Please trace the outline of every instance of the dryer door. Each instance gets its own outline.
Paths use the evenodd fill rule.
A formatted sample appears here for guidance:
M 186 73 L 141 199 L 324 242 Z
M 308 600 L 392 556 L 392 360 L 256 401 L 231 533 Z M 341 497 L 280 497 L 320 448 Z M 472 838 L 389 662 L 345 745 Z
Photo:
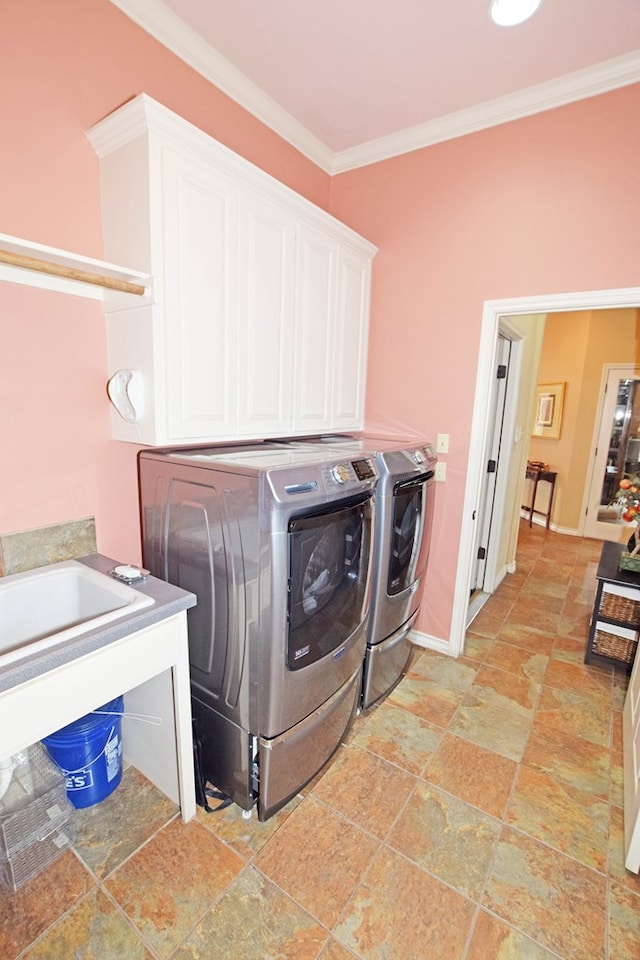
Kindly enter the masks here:
M 289 548 L 289 575 L 287 664 L 290 670 L 298 670 L 339 649 L 363 622 L 367 616 L 372 514 L 372 498 L 368 495 L 335 504 L 331 507 L 290 519 L 288 526 Z
M 421 577 L 426 565 L 428 555 L 433 509 L 433 488 L 429 482 L 433 475 L 429 473 L 408 480 L 400 481 L 394 485 L 393 496 L 393 519 L 391 529 L 391 536 L 387 590 L 389 596 L 400 594 Z

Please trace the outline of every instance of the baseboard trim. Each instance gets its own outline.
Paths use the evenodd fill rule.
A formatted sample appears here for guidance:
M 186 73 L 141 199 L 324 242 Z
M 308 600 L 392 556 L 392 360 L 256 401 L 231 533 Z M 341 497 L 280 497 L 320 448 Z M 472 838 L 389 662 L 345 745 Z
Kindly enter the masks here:
M 579 537 L 584 536 L 576 529 L 563 527 L 551 522 L 549 526 L 549 531 L 565 535 Z M 539 517 L 533 516 L 533 525 L 544 527 L 546 526 L 546 519 L 543 517 Z M 520 513 L 520 518 L 525 520 L 528 522 L 529 519 L 528 512 L 522 511 Z
M 416 645 L 449 656 L 453 656 L 450 645 L 448 642 L 417 630 L 410 630 L 409 635 L 410 641 Z

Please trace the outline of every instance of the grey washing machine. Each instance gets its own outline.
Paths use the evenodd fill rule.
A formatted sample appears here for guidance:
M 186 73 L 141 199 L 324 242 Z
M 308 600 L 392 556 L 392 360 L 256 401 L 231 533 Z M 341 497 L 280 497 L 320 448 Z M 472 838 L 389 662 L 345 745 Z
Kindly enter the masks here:
M 324 449 L 335 457 L 342 451 L 350 456 L 365 456 L 374 458 L 379 474 L 376 496 L 376 511 L 371 609 L 368 628 L 361 703 L 364 709 L 369 708 L 389 693 L 406 671 L 411 655 L 411 646 L 408 635 L 417 618 L 425 592 L 424 581 L 430 547 L 434 507 L 436 454 L 433 445 L 423 440 L 378 438 L 364 434 L 356 437 L 345 435 L 326 435 L 282 442 L 298 449 Z
M 363 452 L 287 448 L 276 444 L 259 443 L 218 447 L 140 451 L 139 472 L 144 564 L 154 575 L 196 593 L 198 603 L 188 614 L 188 626 L 193 711 L 205 779 L 248 811 L 256 804 L 261 821 L 271 816 L 322 768 L 341 742 L 352 721 L 359 701 L 371 592 L 371 562 L 378 472 L 374 458 Z

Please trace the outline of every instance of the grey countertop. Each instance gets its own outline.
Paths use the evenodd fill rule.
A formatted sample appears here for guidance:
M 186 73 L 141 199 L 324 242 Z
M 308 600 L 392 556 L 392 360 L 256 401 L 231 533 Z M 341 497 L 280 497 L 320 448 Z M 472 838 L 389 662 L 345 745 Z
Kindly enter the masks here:
M 153 598 L 154 603 L 134 613 L 60 643 L 53 647 L 0 668 L 0 693 L 36 678 L 47 672 L 104 647 L 132 633 L 152 625 L 173 615 L 194 606 L 196 602 L 195 595 L 149 575 L 144 580 L 131 584 L 133 589 Z M 88 556 L 73 558 L 103 573 L 108 573 L 121 562 L 100 554 L 93 554 Z

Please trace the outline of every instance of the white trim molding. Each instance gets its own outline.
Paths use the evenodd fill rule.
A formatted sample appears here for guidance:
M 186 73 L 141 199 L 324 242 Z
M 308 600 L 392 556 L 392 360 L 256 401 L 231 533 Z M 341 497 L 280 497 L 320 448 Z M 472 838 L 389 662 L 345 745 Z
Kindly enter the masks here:
M 448 656 L 452 656 L 452 651 L 449 643 L 441 639 L 417 630 L 411 630 L 409 634 L 410 641 L 416 646 L 434 651 Z
M 275 132 L 323 170 L 330 173 L 333 165 L 333 152 L 217 51 L 160 0 L 110 0 L 114 5 L 139 26 L 207 80 Z
M 593 96 L 640 81 L 640 52 L 634 52 L 450 115 L 439 118 L 340 152 L 334 152 L 234 66 L 160 0 L 109 0 L 112 4 L 174 54 L 326 172 L 332 175 L 368 165 L 441 142 Z
M 331 173 L 343 172 L 442 142 L 604 93 L 640 81 L 640 53 L 635 52 L 564 76 L 425 123 L 335 154 Z

